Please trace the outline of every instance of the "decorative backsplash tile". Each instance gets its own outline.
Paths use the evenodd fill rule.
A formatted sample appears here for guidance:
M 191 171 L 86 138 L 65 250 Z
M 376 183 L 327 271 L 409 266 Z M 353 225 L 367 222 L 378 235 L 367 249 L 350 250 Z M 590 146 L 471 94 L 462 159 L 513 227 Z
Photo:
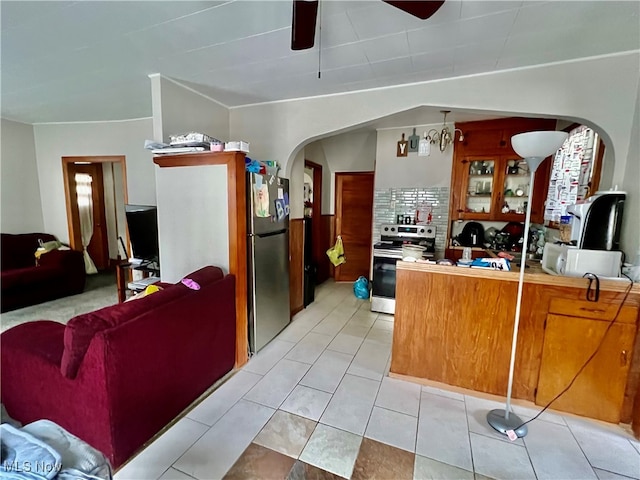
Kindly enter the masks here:
M 444 252 L 447 232 L 450 191 L 450 187 L 429 187 L 427 188 L 403 188 L 375 189 L 374 194 L 373 227 L 372 241 L 375 243 L 380 241 L 380 225 L 386 223 L 396 223 L 396 216 L 402 214 L 415 218 L 417 207 L 424 204 L 430 204 L 432 209 L 432 225 L 436 226 L 436 252 Z

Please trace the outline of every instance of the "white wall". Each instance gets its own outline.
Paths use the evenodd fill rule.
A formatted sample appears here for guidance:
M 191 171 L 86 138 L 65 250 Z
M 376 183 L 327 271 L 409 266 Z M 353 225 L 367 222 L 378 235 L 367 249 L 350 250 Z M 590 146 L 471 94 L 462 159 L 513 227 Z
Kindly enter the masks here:
M 634 262 L 638 253 L 640 252 L 640 117 L 640 85 L 639 83 L 635 106 L 636 106 L 629 147 L 629 155 L 624 176 L 624 180 L 621 184 L 621 189 L 627 192 L 623 216 L 623 225 L 621 235 L 621 248 L 627 255 L 627 261 Z
M 19 233 L 44 232 L 43 216 L 39 186 L 33 127 L 29 125 L 2 119 L 1 124 L 0 186 L 0 232 L 5 233 Z
M 156 131 L 158 122 L 154 124 L 154 138 L 168 143 L 170 135 L 182 134 L 192 132 L 204 133 L 222 141 L 229 141 L 229 116 L 228 109 L 220 103 L 170 79 L 159 76 L 151 79 L 153 114 L 155 119 L 157 112 L 161 119 L 161 133 Z M 156 92 L 160 89 L 159 98 Z M 158 99 L 161 103 L 158 110 Z
M 403 133 L 406 140 L 413 132 L 413 128 L 390 129 L 378 130 L 376 154 L 375 189 L 402 188 L 449 187 L 451 180 L 453 157 L 453 146 L 449 146 L 444 152 L 440 152 L 438 145 L 432 145 L 430 156 L 420 158 L 416 152 L 408 153 L 407 157 L 397 157 L 397 144 Z M 416 126 L 416 134 L 422 136 L 424 131 L 428 131 L 432 128 L 441 129 L 443 124 Z M 448 125 L 453 132 L 453 125 Z
M 175 283 L 188 274 L 206 265 L 220 266 L 225 272 L 229 271 L 228 205 L 227 186 L 227 165 L 204 165 L 202 166 L 157 168 L 156 174 L 158 198 L 158 220 L 161 276 L 163 281 Z
M 375 166 L 376 150 L 376 131 L 368 130 L 340 134 L 322 139 L 311 143 L 305 146 L 304 153 L 305 158 L 323 166 L 322 209 L 322 214 L 333 214 L 335 210 L 335 173 L 344 172 L 373 171 Z M 299 180 L 296 176 L 295 181 Z
M 89 156 L 122 155 L 126 156 L 126 167 L 128 198 L 130 204 L 156 205 L 155 179 L 154 166 L 151 153 L 143 148 L 145 139 L 152 138 L 152 122 L 150 118 L 111 122 L 46 124 L 34 125 L 35 146 L 38 170 L 39 183 L 45 232 L 56 235 L 63 242 L 69 242 L 62 170 L 62 156 Z
M 335 213 L 335 173 L 344 172 L 374 171 L 376 156 L 376 138 L 377 136 L 375 131 L 363 131 L 359 132 L 351 132 L 330 137 L 325 138 L 320 141 L 325 154 L 326 160 L 331 172 L 329 179 L 330 188 L 329 193 L 329 213 Z
M 239 107 L 230 109 L 230 134 L 235 138 L 242 138 L 251 142 L 253 155 L 257 158 L 271 158 L 286 159 L 285 170 L 290 171 L 291 161 L 300 149 L 309 143 L 332 134 L 340 133 L 376 119 L 421 106 L 513 116 L 557 118 L 576 121 L 592 127 L 601 134 L 607 149 L 607 178 L 611 178 L 610 185 L 602 184 L 603 189 L 615 184 L 622 184 L 628 169 L 628 162 L 637 162 L 639 158 L 630 156 L 630 143 L 637 140 L 637 136 L 632 136 L 632 125 L 637 106 L 637 93 L 640 76 L 640 55 L 635 51 L 626 53 L 503 71 L 362 91 Z M 639 223 L 638 219 L 625 215 L 625 222 Z
M 303 205 L 304 199 L 304 193 L 303 189 L 304 181 L 304 150 L 298 153 L 293 163 L 289 177 L 290 219 L 303 218 L 304 214 L 304 209 Z

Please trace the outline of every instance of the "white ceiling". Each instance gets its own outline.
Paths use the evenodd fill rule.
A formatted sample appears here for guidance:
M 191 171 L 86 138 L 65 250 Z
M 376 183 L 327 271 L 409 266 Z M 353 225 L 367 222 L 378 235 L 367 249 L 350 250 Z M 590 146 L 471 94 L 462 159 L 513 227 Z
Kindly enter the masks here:
M 107 120 L 147 117 L 151 115 L 150 81 L 147 74 L 158 73 L 179 80 L 230 107 L 253 103 L 357 90 L 484 72 L 640 49 L 640 1 L 516 1 L 448 0 L 430 20 L 420 20 L 377 0 L 346 1 L 326 0 L 320 1 L 321 33 L 316 32 L 316 46 L 309 51 L 290 51 L 292 1 L 231 1 L 1 1 L 1 116 L 26 123 Z M 320 57 L 321 79 L 318 75 L 319 43 L 322 47 Z

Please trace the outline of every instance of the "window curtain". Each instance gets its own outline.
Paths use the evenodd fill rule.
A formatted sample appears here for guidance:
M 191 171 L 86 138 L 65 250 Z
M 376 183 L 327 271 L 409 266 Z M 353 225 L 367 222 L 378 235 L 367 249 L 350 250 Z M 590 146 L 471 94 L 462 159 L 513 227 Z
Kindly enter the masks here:
M 77 201 L 79 213 L 81 236 L 86 274 L 93 274 L 97 273 L 96 267 L 87 250 L 92 237 L 94 226 L 92 192 L 92 177 L 87 174 L 75 174 Z

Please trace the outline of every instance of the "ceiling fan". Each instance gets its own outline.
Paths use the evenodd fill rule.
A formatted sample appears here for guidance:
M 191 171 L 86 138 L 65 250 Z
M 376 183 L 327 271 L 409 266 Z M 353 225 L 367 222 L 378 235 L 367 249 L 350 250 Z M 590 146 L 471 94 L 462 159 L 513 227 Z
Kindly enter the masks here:
M 292 29 L 291 46 L 292 50 L 302 50 L 311 48 L 314 44 L 318 6 L 320 0 L 293 0 L 293 6 Z M 387 0 L 381 0 L 388 4 L 414 16 L 424 20 L 429 18 L 444 4 L 444 0 L 407 0 L 403 1 Z

